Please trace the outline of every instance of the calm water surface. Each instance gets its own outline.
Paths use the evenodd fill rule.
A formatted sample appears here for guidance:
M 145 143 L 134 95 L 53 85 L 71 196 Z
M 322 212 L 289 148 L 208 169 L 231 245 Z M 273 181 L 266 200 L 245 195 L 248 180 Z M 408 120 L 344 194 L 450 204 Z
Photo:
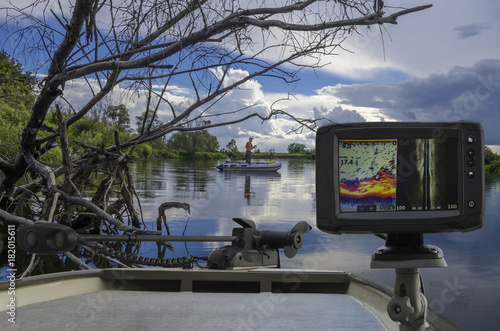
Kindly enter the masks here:
M 283 160 L 279 173 L 265 174 L 225 173 L 215 170 L 216 161 L 191 163 L 182 161 L 137 162 L 130 167 L 134 174 L 136 188 L 141 199 L 144 219 L 148 228 L 156 229 L 157 208 L 161 203 L 174 201 L 190 203 L 191 213 L 176 209 L 167 210 L 168 222 L 172 235 L 231 235 L 232 228 L 237 226 L 231 219 L 237 217 L 250 219 L 256 222 L 258 229 L 289 230 L 299 221 L 306 221 L 313 227 L 312 231 L 304 236 L 304 246 L 292 260 L 282 255 L 282 266 L 288 268 L 340 270 L 350 272 L 393 286 L 394 270 L 373 270 L 369 268 L 372 251 L 385 243 L 374 235 L 346 235 L 336 236 L 323 233 L 315 228 L 315 161 L 303 160 Z M 500 297 L 500 179 L 487 184 L 486 197 L 486 224 L 482 229 L 468 233 L 432 234 L 424 236 L 425 243 L 439 246 L 443 250 L 448 268 L 421 269 L 428 301 L 430 306 L 443 314 L 465 330 L 498 330 Z M 189 255 L 207 255 L 222 243 L 174 243 L 175 252 L 167 252 L 165 257 Z M 148 256 L 158 256 L 157 246 L 152 244 L 141 246 L 141 254 Z

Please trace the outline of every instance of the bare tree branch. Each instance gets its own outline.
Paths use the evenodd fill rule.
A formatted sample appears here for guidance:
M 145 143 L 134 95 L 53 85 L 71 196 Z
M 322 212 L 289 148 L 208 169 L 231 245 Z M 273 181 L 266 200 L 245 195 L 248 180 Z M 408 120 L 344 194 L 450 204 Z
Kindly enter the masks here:
M 58 1 L 58 7 L 50 7 L 46 1 L 35 1 L 23 8 L 11 2 L 0 10 L 5 16 L 6 39 L 19 41 L 15 53 L 30 59 L 37 74 L 44 77 L 40 83 L 36 98 L 15 153 L 8 157 L 0 156 L 1 183 L 0 188 L 0 220 L 25 225 L 33 223 L 30 219 L 48 219 L 77 228 L 82 223 L 82 231 L 122 231 L 138 233 L 156 233 L 141 228 L 141 219 L 135 209 L 134 200 L 140 202 L 131 181 L 127 166 L 130 150 L 139 144 L 161 138 L 172 132 L 202 130 L 239 123 L 253 118 L 265 122 L 278 115 L 294 120 L 299 126 L 293 130 L 314 130 L 317 120 L 292 115 L 272 104 L 267 111 L 258 112 L 253 104 L 227 109 L 217 109 L 223 100 L 252 80 L 262 77 L 275 78 L 289 83 L 297 81 L 297 73 L 304 68 L 320 69 L 325 64 L 322 60 L 344 49 L 343 43 L 361 26 L 396 24 L 399 17 L 427 9 L 432 5 L 403 9 L 382 8 L 367 0 L 339 1 L 305 0 L 264 1 L 212 0 L 164 1 L 150 0 L 132 1 L 74 0 L 69 7 Z M 101 112 L 117 88 L 129 91 L 144 101 L 144 112 L 155 116 L 145 116 L 139 134 L 127 140 L 115 135 L 112 143 L 105 144 L 68 141 L 68 132 L 90 114 Z M 89 96 L 83 105 L 69 105 L 67 91 L 73 83 Z M 62 149 L 63 164 L 47 165 L 42 160 L 43 155 L 57 147 Z M 176 102 L 169 89 L 179 87 L 189 87 L 191 94 L 186 102 Z M 49 128 L 47 116 L 55 107 L 58 111 L 58 128 Z M 154 127 L 154 118 L 163 111 L 170 114 L 164 123 Z M 63 115 L 63 107 L 56 103 L 67 104 L 72 113 Z M 102 174 L 103 179 L 98 182 L 90 180 L 95 174 Z M 237 70 L 249 73 L 245 76 L 232 77 Z M 23 218 L 23 210 L 29 210 L 33 217 Z

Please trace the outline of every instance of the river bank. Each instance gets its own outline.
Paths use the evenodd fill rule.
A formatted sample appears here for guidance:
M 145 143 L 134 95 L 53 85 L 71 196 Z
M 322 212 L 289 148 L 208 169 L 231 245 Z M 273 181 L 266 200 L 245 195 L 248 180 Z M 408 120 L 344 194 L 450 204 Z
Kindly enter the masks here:
M 234 161 L 245 159 L 245 153 L 241 152 L 232 153 L 220 152 L 195 152 L 194 154 L 190 154 L 182 150 L 161 150 L 160 152 L 143 155 L 135 153 L 135 156 L 140 159 L 149 160 L 159 159 L 196 160 L 219 160 L 228 158 Z M 302 159 L 315 160 L 315 152 L 307 152 L 305 153 L 296 154 L 284 153 L 252 153 L 252 159 L 265 159 L 269 160 L 278 159 Z M 485 151 L 485 170 L 486 174 L 500 174 L 500 155 L 496 152 L 500 149 L 495 149 L 490 146 L 486 146 Z M 495 145 L 494 147 L 500 147 Z
M 245 153 L 241 152 L 234 153 L 216 152 L 195 152 L 194 154 L 190 154 L 185 151 L 179 150 L 169 150 L 158 153 L 153 153 L 145 157 L 144 155 L 137 155 L 135 156 L 141 159 L 176 159 L 211 160 L 224 159 L 228 158 L 234 160 L 245 160 Z M 306 153 L 297 154 L 281 153 L 252 153 L 252 159 L 315 159 L 315 154 L 310 152 Z

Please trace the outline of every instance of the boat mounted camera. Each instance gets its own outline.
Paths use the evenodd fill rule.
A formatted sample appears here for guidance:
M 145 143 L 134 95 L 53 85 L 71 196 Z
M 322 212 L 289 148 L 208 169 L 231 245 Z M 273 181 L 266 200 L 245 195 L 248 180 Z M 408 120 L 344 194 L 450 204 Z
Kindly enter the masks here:
M 320 128 L 317 133 L 316 144 L 316 187 L 317 227 L 324 232 L 335 234 L 351 233 L 355 234 L 368 233 L 386 237 L 386 243 L 372 254 L 371 268 L 396 268 L 395 295 L 388 307 L 388 313 L 393 320 L 401 322 L 401 330 L 423 330 L 425 324 L 426 300 L 419 288 L 420 278 L 418 268 L 447 267 L 442 252 L 437 246 L 423 244 L 423 233 L 466 232 L 481 228 L 484 224 L 484 137 L 481 123 L 469 121 L 424 123 L 416 122 L 396 122 L 332 124 Z

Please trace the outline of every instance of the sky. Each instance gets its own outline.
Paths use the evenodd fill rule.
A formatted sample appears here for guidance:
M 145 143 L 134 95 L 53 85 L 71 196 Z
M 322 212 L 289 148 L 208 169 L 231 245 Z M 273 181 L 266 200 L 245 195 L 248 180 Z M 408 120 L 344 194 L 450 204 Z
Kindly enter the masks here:
M 288 85 L 281 81 L 260 78 L 247 82 L 241 89 L 233 91 L 217 107 L 224 109 L 252 105 L 259 111 L 266 113 L 276 100 L 282 100 L 273 105 L 298 117 L 325 118 L 336 123 L 368 121 L 443 121 L 472 120 L 481 122 L 485 132 L 485 144 L 490 145 L 500 145 L 500 40 L 500 2 L 495 0 L 483 0 L 473 1 L 453 0 L 427 1 L 423 0 L 395 1 L 386 0 L 384 5 L 409 7 L 427 4 L 434 4 L 430 9 L 400 17 L 397 25 L 374 26 L 369 29 L 363 28 L 343 45 L 348 51 L 324 60 L 325 66 L 319 70 L 299 72 L 300 81 Z M 314 131 L 304 130 L 300 133 L 290 133 L 298 124 L 283 117 L 278 117 L 264 123 L 256 119 L 234 125 L 209 130 L 217 137 L 222 149 L 234 138 L 242 151 L 249 136 L 254 136 L 254 142 L 262 152 L 272 149 L 277 152 L 286 152 L 290 143 L 302 143 L 313 150 L 315 135 Z M 184 105 L 193 100 L 193 92 L 189 86 L 177 85 L 169 91 L 169 96 L 177 105 Z M 75 82 L 65 87 L 65 97 L 77 107 L 88 97 L 79 86 L 83 82 Z M 126 105 L 131 111 L 133 119 L 143 108 L 140 97 L 127 98 Z M 125 92 L 118 87 L 107 102 L 115 104 L 122 101 Z M 244 70 L 230 71 L 226 83 L 246 75 Z M 160 114 L 160 120 L 167 120 L 167 111 Z
M 327 118 L 335 122 L 384 121 L 445 121 L 470 120 L 482 122 L 485 133 L 485 143 L 489 145 L 500 145 L 500 37 L 500 19 L 500 2 L 492 0 L 469 1 L 443 0 L 439 1 L 403 1 L 406 7 L 433 3 L 433 8 L 398 18 L 398 25 L 387 25 L 381 30 L 377 27 L 365 31 L 365 36 L 355 36 L 344 44 L 352 53 L 345 52 L 331 59 L 331 63 L 319 71 L 302 73 L 300 81 L 287 87 L 259 79 L 253 87 L 252 95 L 268 102 L 278 99 L 288 92 L 294 95 L 287 101 L 279 102 L 280 106 L 294 114 L 299 114 L 303 117 Z M 299 135 L 285 133 L 294 126 L 288 121 L 278 119 L 268 128 L 257 129 L 257 123 L 239 125 L 239 131 L 256 135 L 255 143 L 263 142 L 263 147 L 274 148 L 278 151 L 286 151 L 286 146 L 293 142 L 303 143 L 310 148 L 314 147 L 314 132 L 305 132 Z M 386 6 L 398 4 L 394 1 L 385 1 Z M 220 139 L 221 144 L 229 138 Z M 223 131 L 216 134 L 224 137 Z

